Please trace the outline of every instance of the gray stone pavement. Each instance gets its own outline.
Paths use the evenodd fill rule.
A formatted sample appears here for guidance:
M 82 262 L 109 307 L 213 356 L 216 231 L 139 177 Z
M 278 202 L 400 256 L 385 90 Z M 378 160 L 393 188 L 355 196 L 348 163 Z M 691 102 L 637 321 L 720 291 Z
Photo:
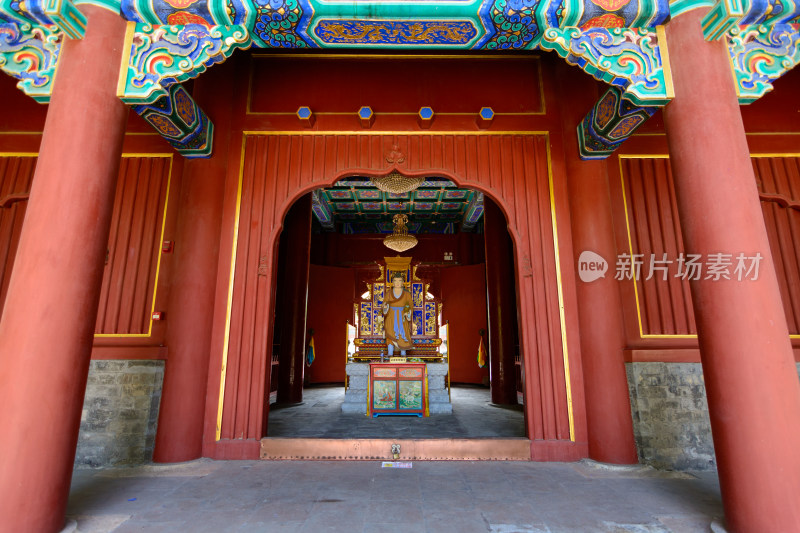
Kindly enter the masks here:
M 410 468 L 385 468 L 380 461 L 343 462 L 305 461 L 215 461 L 204 459 L 181 464 L 143 466 L 123 469 L 75 470 L 67 515 L 82 533 L 175 532 L 344 532 L 348 533 L 485 532 L 503 533 L 542 532 L 694 533 L 711 531 L 712 522 L 721 521 L 722 511 L 718 482 L 715 473 L 660 472 L 646 467 L 608 467 L 587 461 L 575 463 L 496 462 L 413 462 Z
M 503 406 L 492 404 L 489 388 L 469 386 L 455 386 L 451 387 L 452 414 L 433 414 L 429 417 L 387 416 L 368 418 L 364 414 L 342 413 L 341 406 L 344 399 L 344 386 L 317 386 L 304 389 L 302 404 L 271 404 L 268 425 L 268 437 L 325 438 L 466 438 L 525 437 L 524 419 L 521 405 Z

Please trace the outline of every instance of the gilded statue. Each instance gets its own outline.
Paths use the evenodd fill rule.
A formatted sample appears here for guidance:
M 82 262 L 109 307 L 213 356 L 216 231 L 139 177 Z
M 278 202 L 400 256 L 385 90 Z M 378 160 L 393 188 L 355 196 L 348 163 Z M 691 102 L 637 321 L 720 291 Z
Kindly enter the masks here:
M 395 348 L 401 350 L 401 355 L 405 357 L 407 349 L 413 348 L 411 315 L 413 306 L 412 294 L 404 286 L 403 273 L 397 272 L 391 276 L 392 288 L 386 292 L 383 303 L 384 325 L 384 334 L 388 349 L 389 356 L 393 356 Z

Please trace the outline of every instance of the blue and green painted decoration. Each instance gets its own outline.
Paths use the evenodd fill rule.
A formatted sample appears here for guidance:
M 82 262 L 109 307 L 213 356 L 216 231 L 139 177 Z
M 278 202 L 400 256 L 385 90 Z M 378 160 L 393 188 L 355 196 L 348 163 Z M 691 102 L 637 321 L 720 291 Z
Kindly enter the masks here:
M 312 194 L 312 210 L 321 226 L 328 231 L 337 231 L 347 234 L 378 233 L 391 234 L 393 229 L 392 218 L 394 214 L 401 213 L 408 214 L 413 221 L 408 224 L 409 231 L 415 234 L 425 233 L 450 234 L 460 231 L 475 231 L 483 211 L 483 193 L 471 190 L 457 188 L 454 183 L 446 179 L 436 178 L 427 178 L 417 190 L 407 193 L 389 193 L 378 190 L 368 179 L 349 178 L 338 182 L 333 187 L 316 190 Z
M 197 158 L 206 157 L 211 153 L 213 145 L 213 125 L 203 111 L 199 108 L 181 85 L 174 84 L 152 103 L 132 106 L 133 110 L 138 114 L 166 139 L 174 148 L 187 158 Z
M 800 61 L 797 23 L 800 19 L 800 0 L 651 0 L 393 0 L 366 2 L 339 0 L 0 0 L 0 69 L 19 80 L 18 87 L 41 103 L 49 100 L 62 38 L 82 38 L 86 19 L 75 6 L 88 3 L 112 10 L 131 22 L 119 96 L 137 109 L 176 109 L 180 104 L 163 100 L 181 92 L 172 88 L 226 59 L 238 48 L 322 49 L 329 48 L 372 49 L 485 50 L 503 51 L 550 50 L 614 88 L 603 97 L 616 101 L 615 114 L 608 121 L 599 121 L 609 104 L 602 99 L 581 124 L 585 159 L 611 153 L 635 128 L 626 127 L 667 104 L 672 97 L 667 54 L 662 31 L 657 28 L 671 17 L 702 6 L 711 8 L 702 23 L 706 39 L 727 38 L 742 104 L 752 102 L 770 90 L 772 82 Z M 192 146 L 178 151 L 194 157 L 211 154 L 197 151 L 198 138 L 181 137 Z M 206 120 L 206 150 L 212 146 L 210 122 Z M 153 126 L 174 144 L 165 127 Z

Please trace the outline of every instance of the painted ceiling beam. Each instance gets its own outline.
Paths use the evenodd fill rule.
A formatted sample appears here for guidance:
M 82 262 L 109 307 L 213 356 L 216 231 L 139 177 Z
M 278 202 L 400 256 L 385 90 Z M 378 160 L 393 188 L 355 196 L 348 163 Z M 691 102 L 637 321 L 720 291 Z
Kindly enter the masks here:
M 759 21 L 771 26 L 750 27 L 732 36 L 730 46 L 741 101 L 748 104 L 770 90 L 772 81 L 797 64 L 797 26 L 785 24 L 800 17 L 800 0 L 679 0 L 670 6 L 667 0 L 493 0 L 352 2 L 321 0 L 193 0 L 74 0 L 74 4 L 89 3 L 115 11 L 131 21 L 126 42 L 131 54 L 122 63 L 119 97 L 139 109 L 172 108 L 170 87 L 197 76 L 241 48 L 382 48 L 528 50 L 550 50 L 616 89 L 605 94 L 582 123 L 582 145 L 595 156 L 623 142 L 619 133 L 636 131 L 625 126 L 642 119 L 671 100 L 672 90 L 663 31 L 654 27 L 687 10 L 707 6 L 725 15 L 726 22 L 709 24 L 713 35 L 735 22 Z M 38 101 L 48 102 L 62 34 L 78 35 L 81 31 L 80 14 L 68 0 L 0 0 L 0 69 L 20 80 L 19 87 Z M 615 100 L 614 111 L 606 121 L 608 111 L 606 98 Z M 165 135 L 172 144 L 176 139 Z
M 332 212 L 330 207 L 324 197 L 319 190 L 314 190 L 312 193 L 312 211 L 322 227 L 328 230 L 334 230 L 335 228 Z
M 484 211 L 484 194 L 481 192 L 476 192 L 469 203 L 464 212 L 461 226 L 462 230 L 471 230 L 477 225 Z

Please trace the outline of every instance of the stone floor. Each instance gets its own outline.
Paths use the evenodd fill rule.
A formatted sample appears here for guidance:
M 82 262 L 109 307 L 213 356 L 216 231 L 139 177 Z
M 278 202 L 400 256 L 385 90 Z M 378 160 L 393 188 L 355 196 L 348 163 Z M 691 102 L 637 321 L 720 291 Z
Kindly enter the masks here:
M 268 437 L 374 438 L 466 438 L 525 437 L 522 406 L 503 406 L 492 404 L 489 389 L 475 386 L 451 386 L 452 414 L 438 414 L 423 418 L 404 416 L 383 416 L 372 418 L 357 414 L 346 414 L 341 412 L 341 405 L 344 400 L 344 388 L 340 386 L 318 386 L 304 389 L 303 402 L 299 404 L 271 404 L 268 427 Z
M 413 462 L 409 468 L 388 468 L 378 461 L 346 462 L 285 461 L 212 461 L 207 459 L 172 465 L 147 465 L 130 469 L 75 470 L 68 508 L 69 530 L 86 533 L 171 532 L 341 532 L 350 533 L 483 532 L 504 533 L 543 532 L 690 533 L 711 531 L 712 523 L 719 523 L 722 512 L 718 482 L 715 473 L 664 473 L 645 467 L 608 467 L 589 462 L 569 463 L 499 462 Z

